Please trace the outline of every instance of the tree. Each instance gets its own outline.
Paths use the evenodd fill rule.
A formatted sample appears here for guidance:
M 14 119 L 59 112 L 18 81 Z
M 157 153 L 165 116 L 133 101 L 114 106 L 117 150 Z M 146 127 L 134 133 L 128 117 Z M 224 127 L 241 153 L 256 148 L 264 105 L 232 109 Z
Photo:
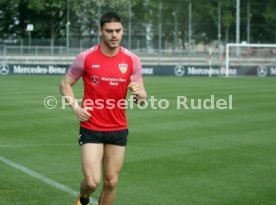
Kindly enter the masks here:
M 18 31 L 18 26 L 20 22 L 18 12 L 17 14 L 18 8 L 19 0 L 0 0 L 0 38 L 7 39 L 11 39 L 20 36 L 20 34 Z
M 273 42 L 273 37 L 274 39 L 274 43 L 276 43 L 276 4 L 275 0 L 268 0 L 265 7 L 265 12 L 263 12 L 264 19 L 266 20 L 267 24 L 267 25 L 271 25 L 270 26 L 266 26 L 267 33 L 270 34 L 270 39 L 272 40 L 268 42 Z
M 235 37 L 236 7 L 235 1 L 231 0 L 155 0 L 83 0 L 79 1 L 71 0 L 0 0 L 0 39 L 22 39 L 28 36 L 26 29 L 27 24 L 34 24 L 34 30 L 31 35 L 35 39 L 51 39 L 54 46 L 56 38 L 64 41 L 66 35 L 67 13 L 67 2 L 69 3 L 70 23 L 70 39 L 89 39 L 89 41 L 84 41 L 86 45 L 96 43 L 98 39 L 99 19 L 102 14 L 107 11 L 119 11 L 124 20 L 125 26 L 125 34 L 128 35 L 128 23 L 131 16 L 131 27 L 134 45 L 138 45 L 140 47 L 157 48 L 159 41 L 159 26 L 162 25 L 162 47 L 173 47 L 178 44 L 178 48 L 183 48 L 188 39 L 189 11 L 188 6 L 190 1 L 192 4 L 192 37 L 195 43 L 201 42 L 206 44 L 218 39 L 218 1 L 221 5 L 221 19 L 222 37 L 225 43 L 234 41 Z M 251 42 L 269 43 L 276 42 L 276 4 L 275 0 L 246 0 L 241 2 L 240 16 L 241 18 L 241 39 L 246 40 L 247 26 L 247 3 L 250 1 L 250 12 Z M 129 17 L 128 8 L 130 4 L 132 12 Z M 161 18 L 159 16 L 160 13 L 159 6 L 162 5 Z M 123 43 L 128 39 L 125 37 Z M 73 46 L 79 46 L 78 43 Z
M 62 0 L 29 0 L 28 3 L 27 7 L 35 13 L 36 17 L 37 18 L 30 18 L 30 22 L 34 22 L 35 32 L 33 33 L 35 33 L 37 37 L 51 38 L 51 45 L 54 45 L 54 42 L 56 38 L 61 36 L 62 32 L 65 28 L 66 22 L 66 1 Z
M 85 0 L 81 1 L 72 1 L 71 3 L 73 13 L 72 11 L 70 18 L 71 24 L 71 30 L 75 33 L 77 37 L 81 38 L 82 36 L 87 35 L 85 36 L 92 34 L 92 35 L 97 34 L 98 28 L 98 23 L 100 14 L 99 11 L 101 4 L 101 2 L 96 0 Z
M 71 30 L 74 36 L 80 39 L 84 37 L 92 37 L 97 38 L 99 33 L 98 34 L 99 28 L 99 22 L 100 16 L 104 13 L 108 11 L 116 11 L 121 10 L 120 14 L 124 17 L 128 15 L 127 11 L 128 5 L 128 0 L 116 0 L 118 1 L 106 0 L 101 1 L 95 0 L 84 0 L 80 1 L 71 1 L 71 3 L 72 11 L 70 16 L 71 26 Z

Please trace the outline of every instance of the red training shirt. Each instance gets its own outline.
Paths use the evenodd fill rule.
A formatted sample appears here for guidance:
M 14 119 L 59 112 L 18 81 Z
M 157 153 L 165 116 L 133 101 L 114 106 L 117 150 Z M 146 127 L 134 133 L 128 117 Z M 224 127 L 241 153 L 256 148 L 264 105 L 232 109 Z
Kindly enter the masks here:
M 78 55 L 69 69 L 68 73 L 73 79 L 77 80 L 81 77 L 83 78 L 84 86 L 84 94 L 82 102 L 82 107 L 93 107 L 92 111 L 89 110 L 91 117 L 85 122 L 80 122 L 80 126 L 89 129 L 97 131 L 111 131 L 127 129 L 127 122 L 124 104 L 126 97 L 131 75 L 134 82 L 142 82 L 142 67 L 139 58 L 134 54 L 123 47 L 119 47 L 119 51 L 117 55 L 110 57 L 105 55 L 101 52 L 100 45 L 97 45 L 83 52 Z

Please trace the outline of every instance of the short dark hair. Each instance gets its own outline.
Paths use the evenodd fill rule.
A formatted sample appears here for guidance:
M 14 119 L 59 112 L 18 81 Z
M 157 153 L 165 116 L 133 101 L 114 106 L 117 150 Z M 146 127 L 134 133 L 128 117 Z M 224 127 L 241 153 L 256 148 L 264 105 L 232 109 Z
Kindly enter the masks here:
M 105 23 L 115 22 L 119 22 L 123 24 L 123 22 L 121 16 L 115 12 L 108 12 L 104 14 L 103 14 L 100 19 L 100 25 L 101 29 L 103 27 Z

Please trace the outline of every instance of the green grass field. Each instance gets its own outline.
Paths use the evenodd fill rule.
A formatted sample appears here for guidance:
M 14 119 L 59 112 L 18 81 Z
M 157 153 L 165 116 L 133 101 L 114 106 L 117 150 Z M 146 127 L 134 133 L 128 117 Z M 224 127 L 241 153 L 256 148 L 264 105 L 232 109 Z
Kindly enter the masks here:
M 210 78 L 145 77 L 144 80 L 149 96 L 153 96 L 157 99 L 168 99 L 170 104 L 169 109 L 147 109 L 141 110 L 137 108 L 128 111 L 129 128 L 130 132 L 124 168 L 121 174 L 115 205 L 272 205 L 276 203 L 276 78 Z M 61 99 L 58 88 L 61 76 L 8 76 L 0 78 L 0 160 L 0 204 L 7 205 L 68 205 L 75 204 L 75 197 L 71 194 L 60 190 L 4 162 L 2 159 L 6 159 L 66 186 L 77 192 L 82 175 L 79 159 L 79 147 L 77 143 L 78 131 L 78 123 L 73 113 L 69 109 L 61 110 Z M 222 110 L 218 109 L 176 109 L 176 102 L 177 96 L 185 96 L 189 99 L 208 99 L 212 94 L 217 99 L 227 99 L 230 94 L 233 98 L 233 109 Z M 50 110 L 45 108 L 43 103 L 45 96 L 54 96 L 59 100 L 56 108 Z M 82 95 L 82 84 L 78 83 L 74 89 L 79 99 Z M 99 198 L 99 190 L 92 197 Z

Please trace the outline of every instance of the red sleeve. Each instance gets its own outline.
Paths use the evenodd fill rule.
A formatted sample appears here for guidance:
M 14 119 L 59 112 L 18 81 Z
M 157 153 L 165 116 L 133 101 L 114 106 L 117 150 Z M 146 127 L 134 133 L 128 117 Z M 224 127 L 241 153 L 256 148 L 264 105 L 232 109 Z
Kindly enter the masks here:
M 83 75 L 84 71 L 84 59 L 82 53 L 78 55 L 75 59 L 73 63 L 70 67 L 68 71 L 69 76 L 76 80 L 80 78 Z
M 131 56 L 133 61 L 133 67 L 132 74 L 134 83 L 135 82 L 141 82 L 143 81 L 142 76 L 142 66 L 140 60 L 136 55 L 132 54 Z
M 68 71 L 69 76 L 76 80 L 80 78 L 83 75 L 84 71 L 84 60 L 83 55 L 82 53 L 78 55 L 75 59 L 73 63 L 70 67 Z

